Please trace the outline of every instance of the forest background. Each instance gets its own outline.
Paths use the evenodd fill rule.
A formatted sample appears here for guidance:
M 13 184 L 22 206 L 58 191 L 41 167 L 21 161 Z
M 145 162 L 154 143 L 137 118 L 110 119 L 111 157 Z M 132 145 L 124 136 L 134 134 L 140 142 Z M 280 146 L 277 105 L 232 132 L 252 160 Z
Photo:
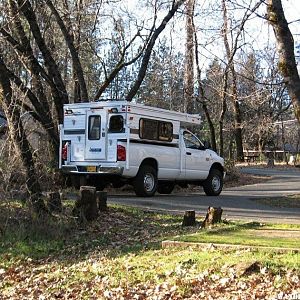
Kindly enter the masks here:
M 203 125 L 199 133 L 202 139 L 210 140 L 212 147 L 229 162 L 244 161 L 245 150 L 257 150 L 262 157 L 277 150 L 282 151 L 281 159 L 288 161 L 288 155 L 298 155 L 300 146 L 300 131 L 298 121 L 300 117 L 299 92 L 295 86 L 299 77 L 296 67 L 299 44 L 299 16 L 296 1 L 230 0 L 200 1 L 191 0 L 165 1 L 71 0 L 53 1 L 6 0 L 0 3 L 0 90 L 2 121 L 1 179 L 7 189 L 14 182 L 23 183 L 30 195 L 30 202 L 37 211 L 43 210 L 44 206 L 39 196 L 44 181 L 50 186 L 57 184 L 58 134 L 58 124 L 62 123 L 64 103 L 91 101 L 102 99 L 124 99 L 173 110 L 202 114 Z M 284 35 L 276 29 L 276 25 L 284 25 Z M 9 131 L 3 129 L 7 121 Z M 285 22 L 284 11 L 289 23 Z

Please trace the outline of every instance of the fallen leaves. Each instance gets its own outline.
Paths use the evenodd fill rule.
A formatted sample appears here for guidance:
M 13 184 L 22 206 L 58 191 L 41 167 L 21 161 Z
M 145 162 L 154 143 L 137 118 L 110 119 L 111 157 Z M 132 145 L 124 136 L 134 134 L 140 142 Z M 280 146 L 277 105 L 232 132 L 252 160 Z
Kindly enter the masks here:
M 276 298 L 281 291 L 286 295 L 295 293 L 300 290 L 299 270 L 280 270 L 276 273 L 257 260 L 240 263 L 231 263 L 220 265 L 224 255 L 229 255 L 237 260 L 245 255 L 251 255 L 251 249 L 222 251 L 216 249 L 204 250 L 180 249 L 154 249 L 148 250 L 148 245 L 161 240 L 164 236 L 195 231 L 196 228 L 181 229 L 180 220 L 176 223 L 173 219 L 164 218 L 152 213 L 132 213 L 120 209 L 110 208 L 109 213 L 101 214 L 98 220 L 83 228 L 74 227 L 68 231 L 69 236 L 64 237 L 65 243 L 63 248 L 40 259 L 34 259 L 30 257 L 19 258 L 7 265 L 0 263 L 0 300 L 13 299 L 37 299 L 41 300 L 56 299 L 121 299 L 126 300 L 139 299 L 163 300 L 172 299 L 269 299 Z M 13 259 L 13 254 L 7 253 L 2 259 Z M 207 267 L 201 269 L 202 264 L 206 263 Z

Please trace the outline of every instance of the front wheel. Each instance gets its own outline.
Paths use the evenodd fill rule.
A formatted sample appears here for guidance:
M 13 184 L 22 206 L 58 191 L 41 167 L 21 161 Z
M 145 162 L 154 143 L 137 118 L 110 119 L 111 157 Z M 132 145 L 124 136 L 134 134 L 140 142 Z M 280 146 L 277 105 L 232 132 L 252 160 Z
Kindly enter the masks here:
M 223 177 L 222 172 L 217 169 L 211 169 L 209 174 L 207 178 L 203 183 L 203 189 L 207 196 L 217 196 L 221 193 L 223 186 Z
M 154 168 L 150 166 L 144 165 L 145 166 L 141 166 L 135 179 L 133 184 L 134 188 L 134 190 L 137 196 L 148 197 L 153 196 L 155 193 L 157 189 L 157 172 Z

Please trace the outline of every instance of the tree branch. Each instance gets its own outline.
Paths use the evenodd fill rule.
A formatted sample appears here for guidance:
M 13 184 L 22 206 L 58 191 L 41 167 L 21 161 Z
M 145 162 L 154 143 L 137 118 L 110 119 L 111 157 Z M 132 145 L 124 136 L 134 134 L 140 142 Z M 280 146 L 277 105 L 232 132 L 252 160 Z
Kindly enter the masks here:
M 155 29 L 151 38 L 145 50 L 145 53 L 143 57 L 137 78 L 126 97 L 127 102 L 128 101 L 132 101 L 133 98 L 136 94 L 146 74 L 147 68 L 153 48 L 157 39 L 160 34 L 165 28 L 167 24 L 172 18 L 174 16 L 178 9 L 186 0 L 180 0 L 176 1 L 174 0 L 172 6 L 171 10 L 168 13 L 164 18 L 158 28 Z
M 51 76 L 57 88 L 60 97 L 54 97 L 55 106 L 58 115 L 59 123 L 62 123 L 63 119 L 63 104 L 68 102 L 68 95 L 60 73 L 59 69 L 48 48 L 42 35 L 39 27 L 37 21 L 35 14 L 31 5 L 28 0 L 17 0 L 18 2 L 19 8 L 22 12 L 26 19 L 29 25 L 34 38 L 42 54 L 44 61 L 49 73 L 49 76 Z
M 89 98 L 85 80 L 84 77 L 83 71 L 79 57 L 78 53 L 73 42 L 73 38 L 69 32 L 68 31 L 63 21 L 58 12 L 54 6 L 51 0 L 45 0 L 46 3 L 55 17 L 58 24 L 62 32 L 71 55 L 74 70 L 79 83 L 81 99 L 78 100 L 83 100 L 83 102 L 88 102 Z

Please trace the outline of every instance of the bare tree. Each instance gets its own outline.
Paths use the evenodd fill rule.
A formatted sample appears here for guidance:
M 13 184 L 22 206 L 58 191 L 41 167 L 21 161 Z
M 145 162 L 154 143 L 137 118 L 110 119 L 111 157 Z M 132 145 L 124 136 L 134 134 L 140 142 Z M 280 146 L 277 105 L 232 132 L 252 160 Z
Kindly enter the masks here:
M 186 3 L 186 21 L 185 28 L 186 32 L 185 55 L 185 61 L 184 84 L 184 103 L 183 108 L 184 112 L 192 112 L 194 99 L 194 50 L 195 46 L 194 39 L 194 28 L 193 23 L 195 4 L 195 0 L 188 0 Z
M 211 148 L 215 151 L 217 151 L 216 138 L 215 128 L 208 108 L 207 101 L 208 100 L 205 94 L 201 77 L 201 70 L 199 60 L 198 42 L 198 38 L 194 22 L 194 20 L 192 20 L 192 26 L 194 38 L 195 50 L 196 72 L 197 76 L 198 92 L 196 98 L 197 101 L 201 104 L 207 120 L 210 132 L 210 134 Z
M 78 81 L 79 89 L 75 87 L 76 92 L 75 90 L 74 94 L 75 102 L 88 102 L 89 98 L 85 80 L 84 77 L 83 71 L 79 57 L 79 53 L 74 44 L 74 36 L 66 26 L 65 23 L 59 14 L 57 10 L 53 4 L 51 0 L 45 0 L 46 3 L 55 17 L 56 21 L 60 28 L 66 42 L 66 44 L 70 52 L 72 59 L 73 67 L 75 71 L 75 82 Z
M 0 85 L 2 89 L 3 96 L 2 103 L 1 103 L 7 117 L 7 121 L 9 126 L 9 132 L 14 142 L 15 149 L 21 158 L 25 169 L 26 175 L 26 183 L 27 189 L 29 193 L 29 204 L 33 209 L 36 213 L 41 214 L 47 211 L 44 203 L 41 197 L 41 188 L 39 182 L 38 177 L 35 170 L 34 162 L 31 149 L 23 127 L 19 106 L 16 102 L 13 93 L 13 88 L 10 80 L 10 76 L 6 67 L 3 62 L 1 55 L 0 56 Z
M 277 44 L 277 48 L 279 56 L 279 65 L 278 63 L 279 70 L 283 77 L 293 104 L 294 112 L 297 119 L 300 124 L 300 80 L 294 53 L 294 40 L 285 17 L 282 5 L 281 0 L 267 0 L 267 15 L 269 23 L 272 25 L 275 35 Z
M 172 6 L 171 8 L 163 19 L 159 26 L 154 30 L 152 35 L 145 49 L 142 59 L 137 78 L 128 93 L 126 97 L 127 101 L 132 101 L 133 98 L 136 94 L 141 85 L 142 82 L 145 76 L 152 51 L 156 41 L 158 37 L 165 28 L 167 24 L 172 18 L 175 14 L 179 8 L 185 1 L 186 0 L 179 0 L 175 1 L 175 0 L 172 2 Z

